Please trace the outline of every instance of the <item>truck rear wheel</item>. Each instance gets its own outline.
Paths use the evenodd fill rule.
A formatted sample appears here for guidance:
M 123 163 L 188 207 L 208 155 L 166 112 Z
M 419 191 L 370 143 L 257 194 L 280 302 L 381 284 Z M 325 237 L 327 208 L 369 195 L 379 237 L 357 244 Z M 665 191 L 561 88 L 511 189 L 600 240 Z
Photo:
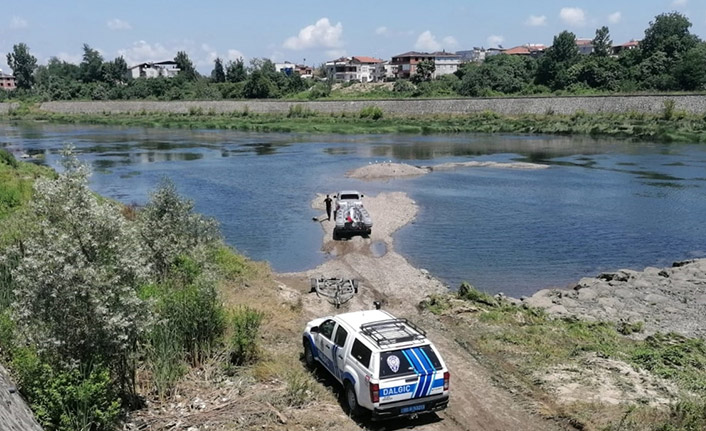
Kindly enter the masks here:
M 346 406 L 348 410 L 349 416 L 355 418 L 361 416 L 361 408 L 358 404 L 354 386 L 350 382 L 346 381 L 344 389 L 344 395 L 346 403 Z

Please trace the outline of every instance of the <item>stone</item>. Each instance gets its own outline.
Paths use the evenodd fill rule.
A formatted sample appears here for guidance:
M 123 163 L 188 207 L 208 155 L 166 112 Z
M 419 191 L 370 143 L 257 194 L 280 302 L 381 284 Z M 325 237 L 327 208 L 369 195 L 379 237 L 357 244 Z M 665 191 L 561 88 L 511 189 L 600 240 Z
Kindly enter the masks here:
M 590 301 L 595 299 L 599 296 L 598 295 L 595 289 L 587 288 L 578 291 L 580 301 Z

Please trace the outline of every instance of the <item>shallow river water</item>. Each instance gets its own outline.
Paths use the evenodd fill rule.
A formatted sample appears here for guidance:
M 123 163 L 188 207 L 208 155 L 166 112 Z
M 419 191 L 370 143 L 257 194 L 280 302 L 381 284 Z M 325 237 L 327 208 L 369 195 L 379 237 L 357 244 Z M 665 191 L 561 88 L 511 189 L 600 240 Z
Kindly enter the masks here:
M 395 249 L 417 266 L 428 270 L 454 288 L 464 279 L 482 290 L 520 296 L 548 286 L 564 286 L 584 276 L 594 276 L 605 270 L 667 265 L 676 260 L 706 256 L 706 145 L 637 143 L 581 138 L 490 135 L 383 135 L 361 136 L 241 133 L 229 131 L 177 130 L 0 123 L 0 145 L 21 157 L 29 156 L 58 169 L 59 152 L 65 143 L 75 144 L 80 158 L 93 166 L 92 187 L 99 193 L 127 203 L 144 203 L 162 178 L 171 178 L 182 194 L 194 200 L 198 211 L 218 219 L 228 243 L 255 260 L 268 260 L 277 272 L 290 272 L 311 268 L 328 258 L 321 250 L 321 228 L 311 219 L 319 213 L 308 206 L 316 193 L 333 193 L 339 189 L 358 189 L 371 196 L 384 191 L 405 191 L 421 207 L 416 221 L 396 233 Z M 473 160 L 526 161 L 550 165 L 549 169 L 535 170 L 468 168 L 432 173 L 418 178 L 371 182 L 345 178 L 345 172 L 364 165 L 389 161 L 423 165 Z

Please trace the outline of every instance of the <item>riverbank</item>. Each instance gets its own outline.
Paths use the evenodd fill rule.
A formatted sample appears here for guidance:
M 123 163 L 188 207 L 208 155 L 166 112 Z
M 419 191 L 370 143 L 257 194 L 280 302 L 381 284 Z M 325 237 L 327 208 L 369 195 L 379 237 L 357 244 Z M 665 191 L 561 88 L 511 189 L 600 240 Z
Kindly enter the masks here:
M 644 97 L 631 97 L 571 99 L 571 105 L 561 109 L 562 98 L 536 98 L 531 106 L 523 99 L 488 99 L 506 105 L 483 105 L 484 99 L 440 100 L 298 102 L 278 101 L 189 102 L 51 102 L 38 105 L 23 105 L 0 116 L 11 121 L 46 121 L 55 123 L 203 129 L 225 129 L 264 132 L 328 133 L 347 134 L 398 134 L 491 133 L 581 135 L 664 142 L 706 142 L 706 124 L 703 120 L 706 109 L 706 96 L 678 96 L 686 99 L 678 102 L 666 96 Z
M 545 310 L 556 318 L 573 317 L 583 320 L 610 322 L 627 327 L 639 327 L 641 331 L 636 331 L 642 338 L 659 333 L 674 333 L 688 337 L 706 339 L 706 283 L 706 259 L 697 259 L 689 261 L 675 262 L 671 268 L 659 268 L 649 267 L 641 271 L 625 269 L 581 279 L 572 289 L 544 289 L 521 301 L 525 305 Z

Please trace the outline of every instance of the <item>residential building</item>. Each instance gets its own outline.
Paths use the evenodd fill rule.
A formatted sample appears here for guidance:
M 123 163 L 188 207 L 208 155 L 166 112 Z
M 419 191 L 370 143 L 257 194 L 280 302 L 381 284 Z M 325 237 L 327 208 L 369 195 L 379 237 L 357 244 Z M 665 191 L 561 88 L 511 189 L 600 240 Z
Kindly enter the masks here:
M 583 55 L 590 55 L 594 51 L 592 39 L 582 38 L 577 38 L 575 42 L 580 54 Z
M 0 68 L 0 89 L 7 91 L 8 91 L 12 90 L 16 88 L 16 80 L 14 76 L 10 75 L 4 74 Z
M 396 67 L 396 77 L 408 79 L 417 73 L 417 65 L 423 61 L 429 60 L 434 62 L 435 66 L 435 71 L 432 77 L 434 78 L 453 73 L 457 70 L 461 62 L 461 55 L 444 52 L 437 52 L 431 53 L 411 51 L 392 57 L 391 64 Z
M 544 44 L 526 44 L 524 45 L 518 46 L 504 50 L 503 53 L 507 55 L 515 55 L 531 57 L 536 58 L 541 56 L 547 48 Z
M 485 48 L 481 47 L 475 47 L 471 50 L 456 51 L 456 54 L 460 56 L 461 62 L 483 62 L 486 57 L 486 52 Z
M 640 40 L 630 40 L 630 41 L 620 45 L 616 45 L 612 47 L 612 54 L 616 56 L 620 54 L 621 52 L 636 49 L 639 45 Z
M 342 81 L 347 82 L 351 81 L 368 82 L 376 82 L 384 79 L 386 73 L 384 63 L 382 60 L 370 57 L 360 56 L 344 57 L 326 62 L 325 67 L 327 76 L 337 81 Z
M 288 61 L 283 62 L 285 63 L 276 63 L 274 64 L 276 72 L 281 72 L 290 77 L 293 74 L 297 74 L 303 78 L 311 78 L 313 75 L 313 68 L 302 64 L 295 64 Z
M 176 76 L 180 70 L 177 66 L 177 63 L 173 61 L 163 61 L 161 62 L 154 62 L 142 63 L 134 66 L 129 69 L 132 77 L 135 78 L 149 78 L 166 77 L 168 78 Z
M 295 69 L 296 65 L 288 61 L 283 62 L 285 63 L 276 63 L 274 64 L 275 70 L 276 72 L 280 72 L 286 74 L 284 75 L 291 76 L 294 72 L 295 74 Z
M 446 75 L 452 74 L 458 70 L 461 63 L 461 56 L 457 54 L 453 53 L 440 52 L 436 52 L 434 55 L 435 70 L 432 76 L 434 78 Z
M 501 47 L 496 47 L 498 48 L 488 48 L 486 51 L 485 55 L 485 59 L 486 59 L 495 55 L 502 54 L 505 50 L 505 49 Z
M 383 62 L 384 74 L 384 79 L 388 80 L 390 79 L 394 79 L 396 75 L 397 67 L 393 65 L 390 61 L 385 61 Z
M 295 67 L 294 71 L 299 74 L 301 78 L 312 78 L 313 76 L 313 71 L 314 73 L 313 67 L 302 64 L 296 64 Z
M 393 56 L 391 60 L 391 64 L 396 67 L 396 78 L 402 78 L 407 79 L 416 74 L 416 68 L 419 63 L 426 60 L 434 60 L 434 54 L 412 51 Z

